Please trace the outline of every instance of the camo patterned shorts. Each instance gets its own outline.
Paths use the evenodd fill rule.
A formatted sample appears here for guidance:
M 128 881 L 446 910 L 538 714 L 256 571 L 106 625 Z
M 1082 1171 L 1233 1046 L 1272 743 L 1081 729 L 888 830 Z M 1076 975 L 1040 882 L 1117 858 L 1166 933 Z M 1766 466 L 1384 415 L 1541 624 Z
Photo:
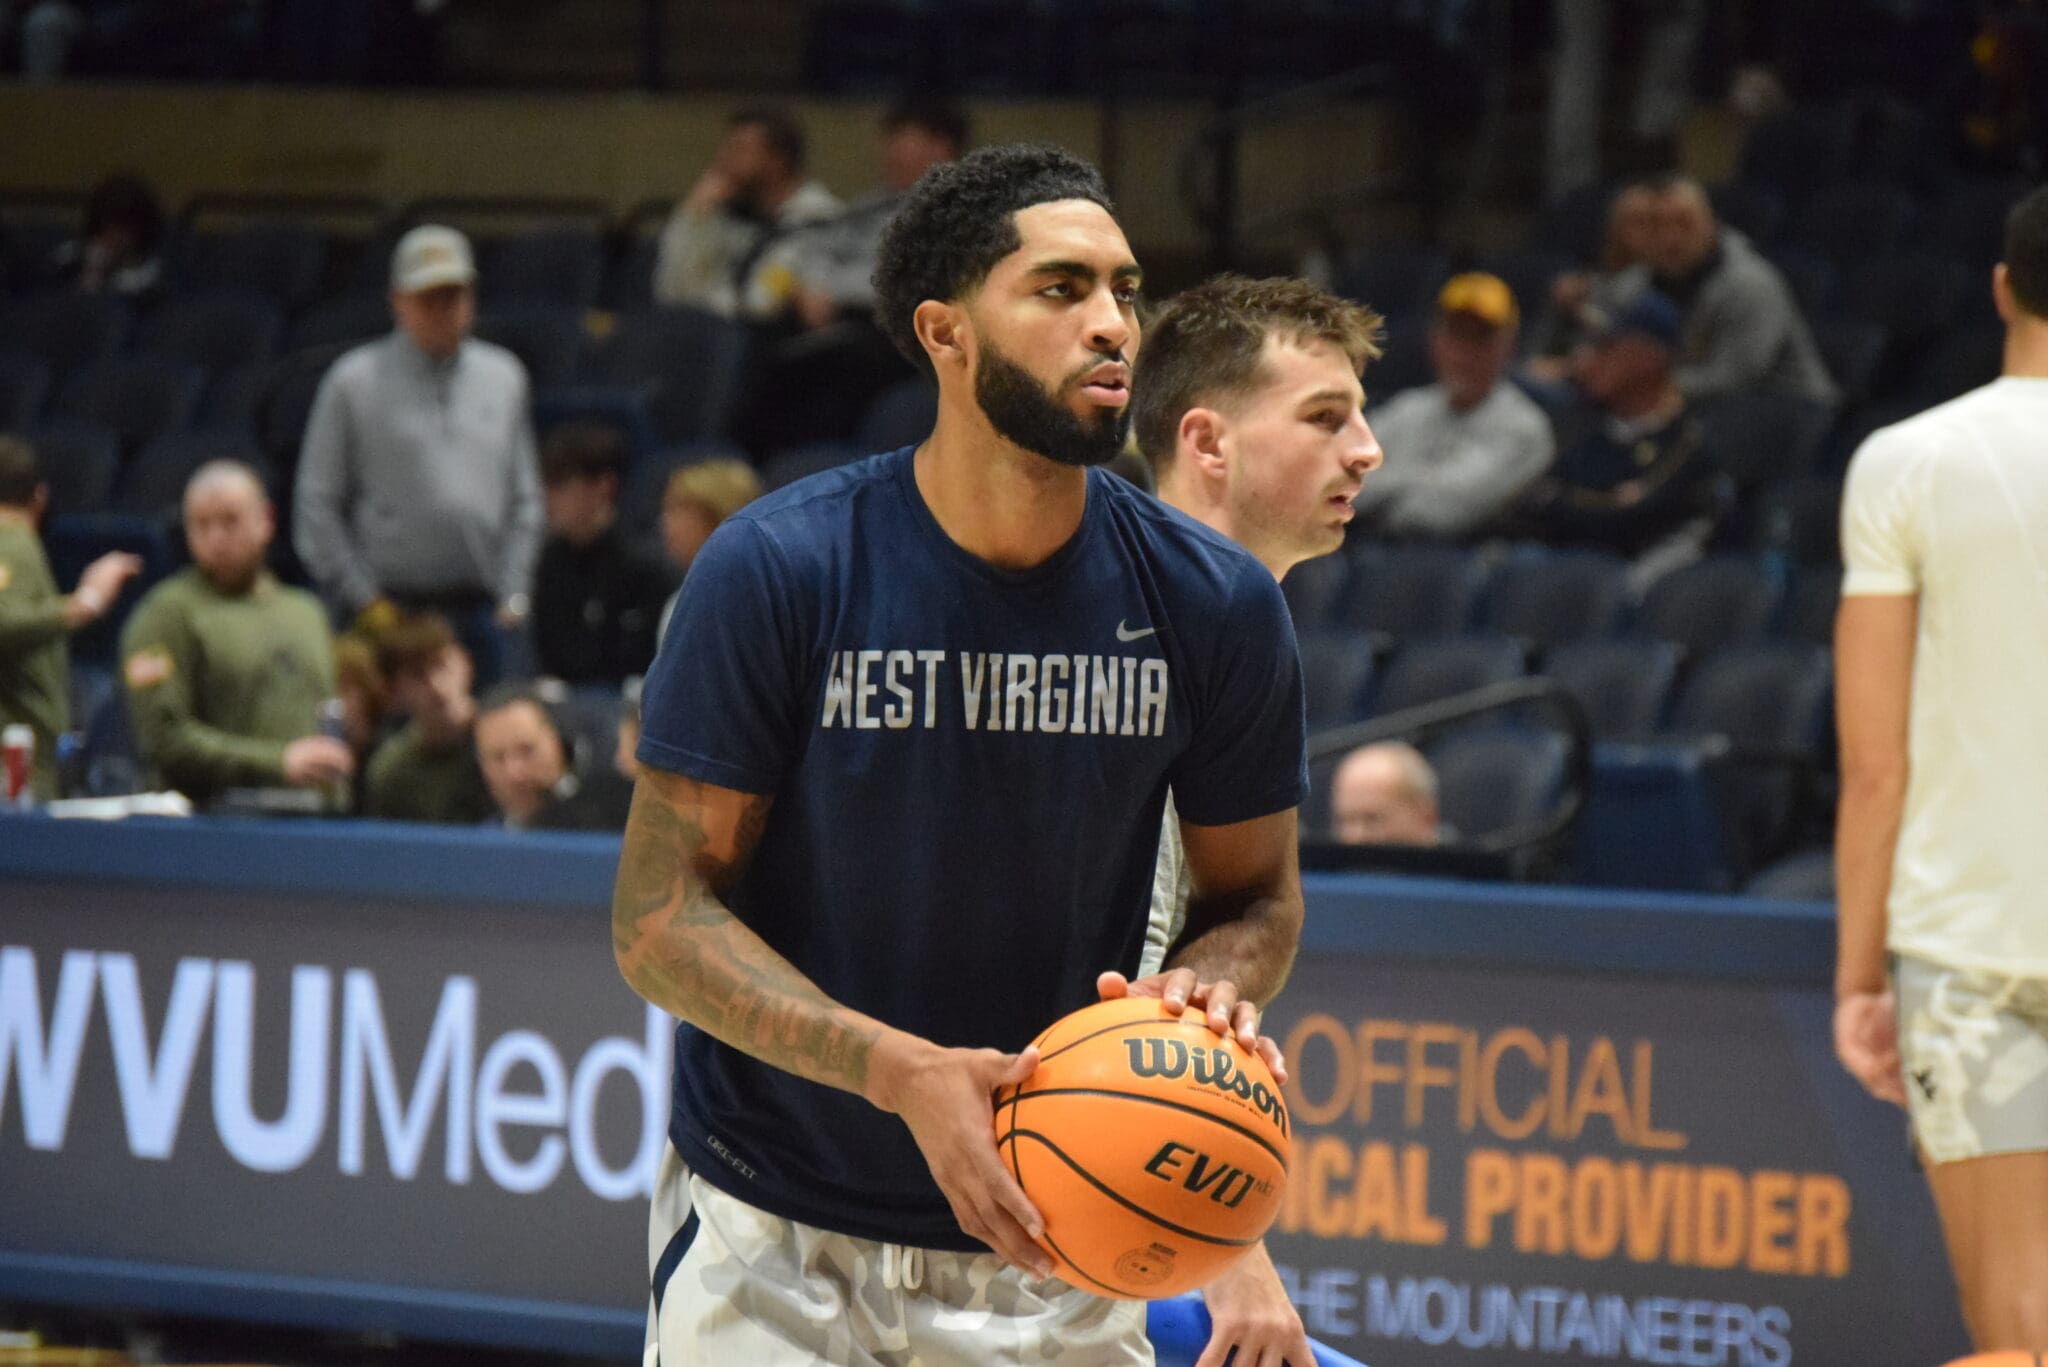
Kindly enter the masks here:
M 670 1145 L 658 1173 L 649 1226 L 651 1297 L 644 1367 L 1050 1367 L 1153 1367 L 1143 1303 L 1100 1299 L 1059 1282 L 1026 1277 L 991 1254 L 975 1255 L 886 1244 L 829 1232 L 762 1212 L 693 1176 Z
M 1902 1070 L 1914 1134 L 1928 1163 L 1937 1164 L 2000 1154 L 2048 1150 L 2048 981 L 1946 967 L 1902 955 L 1893 966 Z

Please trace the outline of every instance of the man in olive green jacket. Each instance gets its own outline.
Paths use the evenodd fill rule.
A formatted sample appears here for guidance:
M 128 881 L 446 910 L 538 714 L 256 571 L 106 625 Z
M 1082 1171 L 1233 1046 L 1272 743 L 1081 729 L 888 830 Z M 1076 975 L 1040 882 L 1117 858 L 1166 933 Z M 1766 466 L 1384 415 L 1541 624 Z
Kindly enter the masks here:
M 122 634 L 123 676 L 142 756 L 166 784 L 202 804 L 231 787 L 331 788 L 350 779 L 355 761 L 345 742 L 319 734 L 319 709 L 337 689 L 331 635 L 323 608 L 312 594 L 280 584 L 264 565 L 275 530 L 274 510 L 256 473 L 234 461 L 214 461 L 198 469 L 185 490 L 182 519 L 194 565 L 158 585 L 140 602 Z
M 103 615 L 143 564 L 136 556 L 118 551 L 104 555 L 87 567 L 71 595 L 59 594 L 37 532 L 49 498 L 33 449 L 18 439 L 0 435 L 0 725 L 27 724 L 35 735 L 31 788 L 38 802 L 58 797 L 56 739 L 70 728 L 68 637 Z

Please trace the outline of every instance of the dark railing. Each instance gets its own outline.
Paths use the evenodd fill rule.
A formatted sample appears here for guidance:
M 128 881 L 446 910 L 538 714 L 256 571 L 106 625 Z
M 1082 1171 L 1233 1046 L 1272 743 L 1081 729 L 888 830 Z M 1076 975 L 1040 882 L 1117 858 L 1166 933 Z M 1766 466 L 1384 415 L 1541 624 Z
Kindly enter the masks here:
M 1362 745 L 1395 740 L 1418 744 L 1488 716 L 1540 717 L 1561 732 L 1567 741 L 1563 779 L 1554 804 L 1542 816 L 1493 831 L 1457 835 L 1442 848 L 1333 845 L 1321 824 L 1305 829 L 1304 862 L 1311 867 L 1356 867 L 1373 864 L 1423 871 L 1519 876 L 1533 871 L 1537 857 L 1557 849 L 1585 806 L 1591 785 L 1593 737 L 1589 720 L 1579 700 L 1552 680 L 1539 677 L 1503 682 L 1446 699 L 1312 734 L 1307 745 L 1308 762 L 1312 771 Z

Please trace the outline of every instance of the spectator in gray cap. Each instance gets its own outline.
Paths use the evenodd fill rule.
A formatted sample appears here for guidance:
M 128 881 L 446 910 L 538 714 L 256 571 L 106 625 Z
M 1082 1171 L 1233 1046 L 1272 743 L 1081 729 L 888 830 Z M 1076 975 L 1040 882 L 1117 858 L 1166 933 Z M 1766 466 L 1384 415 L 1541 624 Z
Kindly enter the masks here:
M 502 675 L 509 634 L 523 631 L 544 526 L 527 375 L 511 352 L 474 338 L 476 272 L 468 240 L 453 229 L 428 224 L 407 232 L 393 254 L 390 295 L 396 326 L 391 335 L 349 351 L 337 360 L 320 385 L 304 438 L 296 492 L 294 545 L 332 607 L 374 629 L 405 611 L 436 611 L 447 617 L 475 661 L 480 684 Z

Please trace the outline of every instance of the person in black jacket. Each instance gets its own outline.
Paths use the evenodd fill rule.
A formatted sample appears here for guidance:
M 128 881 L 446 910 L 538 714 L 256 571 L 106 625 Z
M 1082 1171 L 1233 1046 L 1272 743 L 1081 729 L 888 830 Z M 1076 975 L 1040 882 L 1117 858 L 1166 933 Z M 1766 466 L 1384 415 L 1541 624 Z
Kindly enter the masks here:
M 618 686 L 628 677 L 645 673 L 654 656 L 657 627 L 674 582 L 668 568 L 630 543 L 617 523 L 619 493 L 629 454 L 625 435 L 607 424 L 579 422 L 558 427 L 543 441 L 540 460 L 549 535 L 540 555 L 532 595 L 534 641 L 539 672 L 571 684 L 601 683 Z

